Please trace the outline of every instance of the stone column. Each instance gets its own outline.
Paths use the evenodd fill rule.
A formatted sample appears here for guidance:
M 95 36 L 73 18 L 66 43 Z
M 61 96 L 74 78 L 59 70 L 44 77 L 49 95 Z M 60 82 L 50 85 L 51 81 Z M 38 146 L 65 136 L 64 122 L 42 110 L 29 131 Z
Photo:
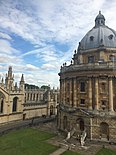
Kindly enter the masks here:
M 109 81 L 109 110 L 112 111 L 113 111 L 113 91 L 112 78 L 110 76 Z
M 93 79 L 89 78 L 89 89 L 88 87 L 89 95 L 89 104 L 88 102 L 89 106 L 89 109 L 92 110 L 92 80 Z
M 57 98 L 58 94 L 56 92 L 55 94 L 55 101 L 54 110 L 56 116 L 57 114 Z
M 63 89 L 63 82 L 64 81 L 60 80 L 60 102 L 63 103 L 63 95 L 62 97 Z
M 63 80 L 63 104 L 65 104 L 65 90 L 66 88 L 65 87 L 66 83 L 65 85 L 65 80 Z M 61 93 L 62 93 L 62 92 L 61 91 Z
M 73 94 L 74 93 L 73 97 L 74 105 L 75 108 L 77 105 L 77 87 L 76 78 L 74 78 L 73 86 L 74 84 L 73 88 L 74 88 Z
M 72 79 L 70 79 L 70 88 L 69 92 L 70 94 L 69 98 L 70 102 L 70 106 L 72 106 Z
M 92 132 L 92 118 L 90 118 L 90 139 L 92 140 L 93 139 L 92 134 L 93 130 Z
M 98 110 L 98 78 L 95 78 L 95 110 Z

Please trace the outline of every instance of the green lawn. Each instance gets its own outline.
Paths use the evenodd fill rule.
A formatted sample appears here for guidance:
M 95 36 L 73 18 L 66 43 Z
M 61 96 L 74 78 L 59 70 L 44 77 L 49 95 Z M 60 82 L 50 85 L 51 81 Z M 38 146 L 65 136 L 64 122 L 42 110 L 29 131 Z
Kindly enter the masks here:
M 96 155 L 116 155 L 116 151 L 105 148 L 103 148 L 99 150 Z
M 59 148 L 57 147 L 47 143 L 46 140 L 51 138 L 55 135 L 45 132 L 41 131 L 37 129 L 27 128 L 29 129 L 23 129 L 11 132 L 5 135 L 1 136 L 0 137 L 0 155 L 48 155 L 53 152 L 57 149 Z M 116 151 L 105 148 L 102 148 L 102 149 L 98 151 L 96 155 L 116 155 Z M 61 155 L 80 155 L 79 153 L 73 152 L 68 150 Z
M 27 128 L 29 129 L 22 129 L 14 132 L 14 131 L 0 137 L 0 155 L 49 155 L 49 154 L 57 149 L 57 147 L 47 143 L 47 142 L 44 141 L 46 140 L 53 137 L 55 135 L 52 135 L 52 134 L 40 131 L 37 129 Z
M 76 152 L 69 151 L 65 151 L 62 155 L 82 155 Z

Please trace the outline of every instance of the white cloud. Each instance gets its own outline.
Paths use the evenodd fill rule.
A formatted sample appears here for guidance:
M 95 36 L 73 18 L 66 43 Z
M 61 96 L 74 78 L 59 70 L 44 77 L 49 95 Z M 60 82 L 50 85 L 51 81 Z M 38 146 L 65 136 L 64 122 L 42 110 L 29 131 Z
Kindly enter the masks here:
M 0 19 L 1 27 L 5 28 L 14 33 L 15 33 L 25 39 L 30 41 L 35 44 L 44 45 L 46 40 L 51 42 L 53 40 L 63 43 L 69 43 L 73 44 L 73 42 L 77 43 L 81 38 L 84 33 L 93 26 L 94 26 L 94 20 L 99 10 L 104 10 L 104 12 L 102 13 L 112 12 L 112 14 L 115 14 L 116 10 L 115 3 L 115 1 L 109 2 L 105 0 L 83 0 L 79 1 L 71 0 L 57 0 L 53 1 L 45 0 L 42 1 L 38 0 L 34 0 L 32 1 L 28 0 L 28 3 L 23 1 L 17 2 L 19 1 L 12 1 L 4 0 L 2 2 L 0 14 Z M 88 9 L 83 9 L 86 8 Z M 116 28 L 116 23 L 115 26 Z
M 39 68 L 31 64 L 26 64 L 26 70 L 29 71 L 38 71 L 39 69 Z
M 53 64 L 54 65 L 50 64 L 43 64 L 41 68 L 47 70 L 56 70 L 57 69 L 55 65 Z
M 60 67 L 65 61 L 69 63 L 73 54 L 74 49 L 78 47 L 78 43 L 87 32 L 89 30 L 94 26 L 94 20 L 100 9 L 105 16 L 106 20 L 106 25 L 115 29 L 116 29 L 116 1 L 114 0 L 109 1 L 105 0 L 82 0 L 78 1 L 72 0 L 50 0 L 52 1 L 46 0 L 30 0 L 26 1 L 20 0 L 21 1 L 15 0 L 0 0 L 0 27 L 2 31 L 0 33 L 0 38 L 2 38 L 0 41 L 0 64 L 8 65 L 12 65 L 14 67 L 14 71 L 19 75 L 19 74 L 24 71 L 26 82 L 39 84 L 43 82 L 42 81 L 51 85 L 58 84 L 58 78 L 57 72 L 59 72 Z M 36 49 L 22 54 L 12 45 L 13 39 L 11 38 L 12 34 L 16 34 L 18 36 L 31 43 Z M 35 58 L 36 66 L 32 60 L 30 63 L 26 64 L 26 58 L 31 57 Z M 68 45 L 69 48 L 65 51 L 59 50 L 60 45 Z M 4 68 L 0 68 L 1 71 Z M 56 45 L 57 42 L 59 45 Z
M 5 34 L 7 33 L 0 32 L 0 38 L 10 40 L 11 40 L 13 39 L 9 36 L 11 35 Z
M 12 47 L 9 41 L 8 41 L 4 39 L 0 39 L 0 53 L 3 53 L 11 55 L 12 54 L 19 54 L 19 51 Z

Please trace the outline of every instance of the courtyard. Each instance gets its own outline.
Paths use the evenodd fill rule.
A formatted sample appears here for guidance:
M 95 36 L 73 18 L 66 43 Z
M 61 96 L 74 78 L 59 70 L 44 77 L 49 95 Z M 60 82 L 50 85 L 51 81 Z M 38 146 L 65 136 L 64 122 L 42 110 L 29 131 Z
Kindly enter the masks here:
M 81 148 L 78 142 L 76 148 L 70 147 L 69 149 L 70 144 L 74 142 L 75 144 L 75 142 L 72 138 L 68 143 L 68 148 L 64 147 L 66 143 L 64 141 L 64 137 L 61 135 L 57 135 L 59 134 L 55 131 L 55 127 L 54 123 L 46 123 L 48 124 L 43 124 L 39 126 L 28 128 L 26 128 L 14 131 L 8 132 L 10 133 L 5 134 L 0 137 L 0 154 L 3 155 L 51 155 L 55 154 L 56 155 L 60 154 L 65 155 L 86 155 L 84 154 L 91 155 L 115 155 L 116 153 L 116 146 L 114 145 L 105 144 L 105 146 L 103 149 L 103 145 L 97 144 L 89 144 L 85 143 L 85 148 Z M 58 154 L 54 153 L 57 151 Z M 59 151 L 63 149 L 63 151 Z

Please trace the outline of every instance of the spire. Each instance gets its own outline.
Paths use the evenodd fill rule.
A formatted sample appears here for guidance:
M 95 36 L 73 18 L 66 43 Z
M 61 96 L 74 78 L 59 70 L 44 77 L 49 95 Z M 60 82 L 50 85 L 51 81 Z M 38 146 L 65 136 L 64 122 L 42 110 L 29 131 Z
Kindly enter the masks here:
M 23 74 L 22 73 L 20 84 L 20 90 L 24 91 L 24 87 L 25 83 Z
M 15 82 L 15 89 L 16 91 L 18 87 L 17 86 L 17 82 Z
M 8 75 L 9 78 L 12 78 L 12 66 L 9 66 Z
M 24 75 L 22 74 L 21 78 L 21 82 L 24 82 Z
M 3 76 L 1 81 L 3 84 L 4 81 Z
M 101 11 L 99 11 L 99 13 L 95 19 L 95 27 L 97 27 L 105 25 L 105 18 L 101 13 Z

